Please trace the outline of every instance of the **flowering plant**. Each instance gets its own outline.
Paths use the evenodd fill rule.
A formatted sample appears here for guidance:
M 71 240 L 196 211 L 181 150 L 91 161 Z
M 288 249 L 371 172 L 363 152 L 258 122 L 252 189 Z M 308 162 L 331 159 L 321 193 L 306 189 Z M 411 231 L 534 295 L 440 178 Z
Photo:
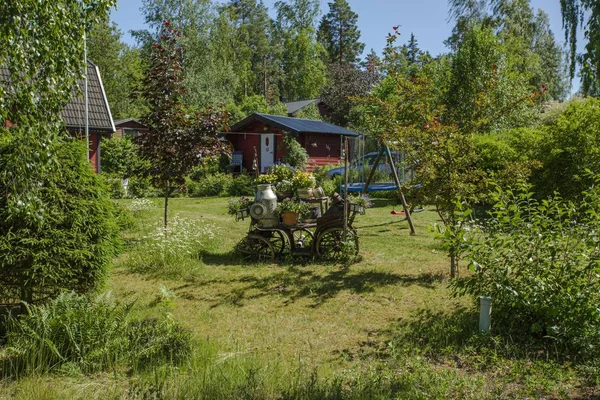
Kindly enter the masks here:
M 311 207 L 309 203 L 304 202 L 291 199 L 287 198 L 277 204 L 276 212 L 280 214 L 284 212 L 294 212 L 298 213 L 302 216 L 305 216 L 309 214 L 311 210 Z
M 262 174 L 257 177 L 256 182 L 258 184 L 273 184 L 277 182 L 277 181 L 276 177 L 270 174 Z
M 284 180 L 282 181 L 277 183 L 275 186 L 278 193 L 293 193 L 294 189 L 294 188 L 293 184 L 291 180 Z
M 315 183 L 315 180 L 313 176 L 309 173 L 301 171 L 298 171 L 295 175 L 292 180 L 293 184 L 296 189 L 305 189 L 314 187 Z
M 268 170 L 269 174 L 273 177 L 274 181 L 272 182 L 291 181 L 296 172 L 296 169 L 287 164 L 276 164 L 271 166 Z
M 351 203 L 363 208 L 366 209 L 373 207 L 373 204 L 370 198 L 367 194 L 363 194 L 361 195 L 351 195 L 350 194 L 349 199 Z
M 240 210 L 247 209 L 249 206 L 251 202 L 249 198 L 241 196 L 238 200 L 235 200 L 231 199 L 228 204 L 228 214 L 231 215 L 237 216 L 238 211 Z

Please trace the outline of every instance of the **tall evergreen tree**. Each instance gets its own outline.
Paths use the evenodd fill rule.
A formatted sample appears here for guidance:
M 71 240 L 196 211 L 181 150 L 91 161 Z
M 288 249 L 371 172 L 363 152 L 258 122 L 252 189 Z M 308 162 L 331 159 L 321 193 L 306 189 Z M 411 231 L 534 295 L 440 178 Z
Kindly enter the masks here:
M 319 41 L 323 45 L 327 52 L 327 59 L 328 63 L 351 64 L 358 63 L 365 46 L 364 43 L 359 42 L 360 36 L 360 31 L 357 26 L 358 15 L 351 10 L 350 6 L 346 0 L 335 0 L 329 3 L 329 12 L 322 19 L 320 23 L 318 34 Z
M 596 0 L 559 0 L 560 2 L 563 25 L 565 36 L 569 49 L 568 53 L 570 78 L 574 79 L 577 61 L 581 62 L 582 93 L 596 96 L 600 95 L 600 3 Z M 467 15 L 475 9 L 481 10 L 491 7 L 496 8 L 511 0 L 449 0 L 451 10 L 450 14 L 456 18 Z M 577 32 L 580 27 L 584 28 L 584 36 L 586 40 L 585 51 L 577 57 Z
M 414 34 L 415 33 L 411 33 L 409 41 L 407 45 L 407 49 L 408 51 L 407 58 L 410 66 L 411 65 L 416 64 L 421 53 L 421 51 L 419 47 L 418 48 L 418 43 Z

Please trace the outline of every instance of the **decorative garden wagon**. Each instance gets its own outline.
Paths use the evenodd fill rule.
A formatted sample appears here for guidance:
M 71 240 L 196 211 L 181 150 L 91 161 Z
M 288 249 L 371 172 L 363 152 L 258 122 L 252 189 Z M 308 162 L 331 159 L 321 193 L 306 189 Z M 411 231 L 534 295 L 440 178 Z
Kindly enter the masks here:
M 359 251 L 359 238 L 353 223 L 357 214 L 365 214 L 364 206 L 345 201 L 338 195 L 333 198 L 333 204 L 322 217 L 289 225 L 282 223 L 279 217 L 275 212 L 277 201 L 269 185 L 259 185 L 259 190 L 254 203 L 237 211 L 236 220 L 251 218 L 250 228 L 248 233 L 237 246 L 237 250 L 246 260 L 263 261 L 272 261 L 288 252 L 294 255 L 314 256 L 331 260 L 342 259 L 352 254 L 357 255 Z

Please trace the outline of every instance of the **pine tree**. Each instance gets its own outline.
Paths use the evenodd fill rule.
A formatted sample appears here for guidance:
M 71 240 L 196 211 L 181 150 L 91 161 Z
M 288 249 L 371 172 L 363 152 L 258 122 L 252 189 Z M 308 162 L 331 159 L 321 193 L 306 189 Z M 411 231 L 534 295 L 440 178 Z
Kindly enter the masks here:
M 319 41 L 325 48 L 327 52 L 327 61 L 330 63 L 349 64 L 355 64 L 359 61 L 365 45 L 359 41 L 360 37 L 360 31 L 357 26 L 358 16 L 350 7 L 347 0 L 335 0 L 329 3 L 329 12 L 322 18 L 319 29 L 318 34 Z
M 408 45 L 407 46 L 408 52 L 407 56 L 409 64 L 410 65 L 416 64 L 418 62 L 418 58 L 421 53 L 421 51 L 418 46 L 418 43 L 414 34 L 415 33 L 411 33 L 411 34 Z

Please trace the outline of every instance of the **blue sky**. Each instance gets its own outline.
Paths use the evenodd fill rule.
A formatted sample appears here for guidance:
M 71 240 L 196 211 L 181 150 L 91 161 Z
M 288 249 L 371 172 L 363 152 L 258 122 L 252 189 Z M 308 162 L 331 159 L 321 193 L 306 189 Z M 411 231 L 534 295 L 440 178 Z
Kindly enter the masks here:
M 454 21 L 448 21 L 448 8 L 446 0 L 349 0 L 351 7 L 359 16 L 358 24 L 362 35 L 360 40 L 366 44 L 365 53 L 372 48 L 379 54 L 386 43 L 386 37 L 392 26 L 400 25 L 401 37 L 399 43 L 403 43 L 407 41 L 411 33 L 415 34 L 420 48 L 428 51 L 434 56 L 447 50 L 442 42 L 450 36 Z M 128 31 L 145 28 L 144 22 L 140 12 L 141 0 L 120 0 L 118 9 L 112 13 L 112 20 L 117 23 L 124 35 L 124 41 L 134 45 Z M 532 0 L 531 4 L 536 9 L 541 8 L 549 15 L 552 31 L 559 42 L 564 44 L 564 32 L 562 28 L 559 0 Z M 328 0 L 321 0 L 321 12 L 325 14 L 328 10 Z M 262 0 L 272 11 L 275 0 Z

